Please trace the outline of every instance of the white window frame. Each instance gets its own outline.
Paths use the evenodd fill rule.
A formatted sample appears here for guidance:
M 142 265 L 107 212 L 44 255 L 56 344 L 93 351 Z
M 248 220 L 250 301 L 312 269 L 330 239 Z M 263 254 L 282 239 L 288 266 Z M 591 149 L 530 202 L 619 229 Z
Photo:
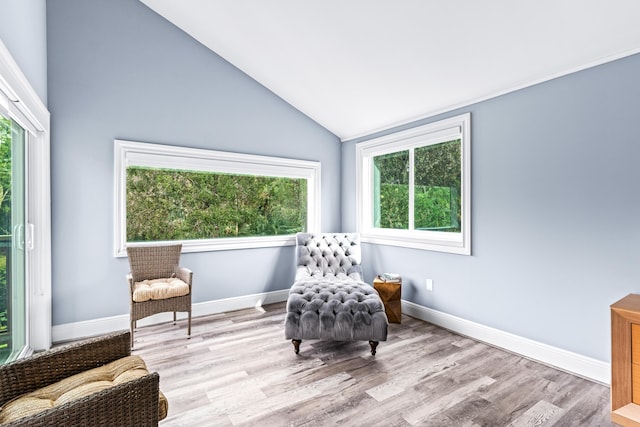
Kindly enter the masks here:
M 115 236 L 114 245 L 116 258 L 126 256 L 126 246 L 145 246 L 150 242 L 126 242 L 126 171 L 128 166 L 137 166 L 195 171 L 218 172 L 247 175 L 307 179 L 307 232 L 318 232 L 320 228 L 320 162 L 226 152 L 202 149 L 120 140 L 115 140 Z M 278 236 L 236 237 L 177 241 L 183 244 L 183 252 L 196 252 L 295 245 L 295 236 L 291 235 Z
M 50 113 L 14 60 L 4 43 L 0 40 L 0 110 L 26 130 L 26 153 L 27 159 L 25 184 L 27 188 L 26 202 L 27 219 L 25 241 L 28 249 L 26 253 L 27 261 L 26 279 L 27 319 L 27 354 L 33 350 L 42 350 L 50 348 L 51 344 L 51 213 L 50 170 Z
M 356 145 L 356 209 L 358 229 L 363 242 L 421 249 L 468 255 L 471 255 L 471 155 L 470 112 L 462 115 L 376 138 Z M 461 139 L 461 231 L 457 233 L 422 230 L 407 230 L 375 228 L 373 218 L 373 158 L 378 156 L 428 145 L 450 141 L 455 139 Z M 413 218 L 413 197 L 409 197 L 409 216 Z M 413 183 L 413 170 L 410 170 L 410 188 Z

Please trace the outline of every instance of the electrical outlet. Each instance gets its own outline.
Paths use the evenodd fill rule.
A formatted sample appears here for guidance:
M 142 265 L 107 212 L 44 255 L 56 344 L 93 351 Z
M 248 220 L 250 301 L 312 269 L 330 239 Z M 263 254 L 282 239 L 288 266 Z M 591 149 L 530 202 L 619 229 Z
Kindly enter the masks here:
M 433 280 L 431 279 L 426 279 L 426 290 L 429 291 L 433 291 Z

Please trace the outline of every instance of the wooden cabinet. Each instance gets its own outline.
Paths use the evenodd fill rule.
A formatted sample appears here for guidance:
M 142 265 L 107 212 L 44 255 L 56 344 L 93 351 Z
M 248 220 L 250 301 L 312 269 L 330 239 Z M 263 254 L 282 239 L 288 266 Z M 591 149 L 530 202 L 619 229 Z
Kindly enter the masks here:
M 632 391 L 632 402 L 635 404 L 640 405 L 640 325 L 631 323 L 631 355 Z
M 611 305 L 611 347 L 612 351 L 611 364 L 611 420 L 623 426 L 640 426 L 640 295 L 632 294 Z

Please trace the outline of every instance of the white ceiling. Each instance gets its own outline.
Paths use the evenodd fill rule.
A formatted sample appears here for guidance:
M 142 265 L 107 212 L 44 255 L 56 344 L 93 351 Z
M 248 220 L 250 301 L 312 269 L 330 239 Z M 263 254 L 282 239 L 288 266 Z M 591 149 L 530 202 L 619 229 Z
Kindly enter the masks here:
M 640 0 L 321 0 L 139 0 L 339 137 L 346 140 L 463 106 L 598 64 L 640 52 Z

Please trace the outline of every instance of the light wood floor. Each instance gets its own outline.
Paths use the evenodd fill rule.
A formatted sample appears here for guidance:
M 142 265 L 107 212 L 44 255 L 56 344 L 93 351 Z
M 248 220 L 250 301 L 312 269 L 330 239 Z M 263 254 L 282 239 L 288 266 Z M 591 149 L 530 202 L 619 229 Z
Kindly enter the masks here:
M 391 324 L 388 341 L 380 343 L 376 356 L 371 356 L 368 342 L 341 343 L 303 340 L 299 356 L 295 355 L 291 343 L 284 339 L 283 324 L 285 305 L 280 303 L 260 308 L 237 311 L 193 319 L 191 340 L 186 338 L 186 321 L 138 328 L 134 353 L 143 356 L 150 370 L 160 373 L 160 388 L 169 400 L 169 414 L 160 426 L 379 426 L 613 426 L 609 419 L 609 388 L 452 333 L 444 329 L 404 315 L 402 324 Z

